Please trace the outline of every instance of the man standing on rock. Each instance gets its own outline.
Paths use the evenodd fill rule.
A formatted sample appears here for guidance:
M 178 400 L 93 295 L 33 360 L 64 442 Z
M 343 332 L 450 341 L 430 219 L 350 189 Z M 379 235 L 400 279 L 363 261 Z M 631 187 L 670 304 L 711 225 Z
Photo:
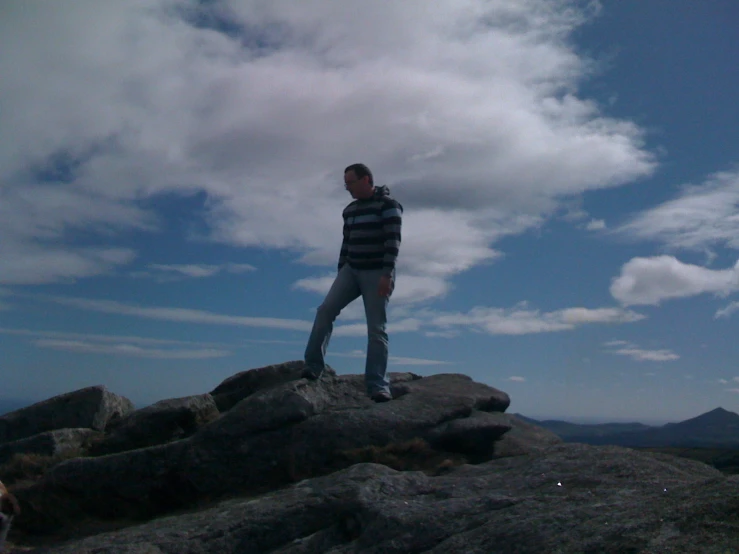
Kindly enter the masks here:
M 368 396 L 377 403 L 392 400 L 386 372 L 388 359 L 388 336 L 386 332 L 386 309 L 394 287 L 395 275 L 395 265 L 401 240 L 402 205 L 390 196 L 387 186 L 375 187 L 373 176 L 367 165 L 357 163 L 346 168 L 344 174 L 345 187 L 354 199 L 343 211 L 343 239 L 338 264 L 338 274 L 323 303 L 319 306 L 305 352 L 305 367 L 302 376 L 314 380 L 320 377 L 325 367 L 324 359 L 333 328 L 333 322 L 345 307 L 361 295 L 363 299 L 368 329 L 368 342 L 365 371 L 365 379 Z

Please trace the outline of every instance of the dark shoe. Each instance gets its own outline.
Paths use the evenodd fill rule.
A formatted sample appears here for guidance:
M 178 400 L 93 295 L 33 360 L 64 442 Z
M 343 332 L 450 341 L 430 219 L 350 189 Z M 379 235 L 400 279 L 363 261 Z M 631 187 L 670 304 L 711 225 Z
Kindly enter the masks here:
M 372 400 L 377 403 L 381 403 L 386 402 L 393 400 L 392 395 L 384 391 L 380 391 L 380 392 L 375 393 L 371 396 L 371 400 Z
M 305 368 L 302 372 L 301 374 L 301 378 L 305 378 L 314 381 L 319 379 L 321 375 L 314 371 L 309 368 Z

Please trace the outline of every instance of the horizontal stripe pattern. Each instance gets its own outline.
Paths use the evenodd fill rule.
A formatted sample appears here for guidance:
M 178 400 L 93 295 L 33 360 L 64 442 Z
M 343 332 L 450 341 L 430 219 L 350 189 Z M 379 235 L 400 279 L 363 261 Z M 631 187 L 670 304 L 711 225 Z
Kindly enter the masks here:
M 370 270 L 383 269 L 390 273 L 395 267 L 401 241 L 402 215 L 402 206 L 394 199 L 385 195 L 376 195 L 370 199 L 353 201 L 343 210 L 343 240 L 338 264 L 339 270 L 347 262 L 352 268 Z

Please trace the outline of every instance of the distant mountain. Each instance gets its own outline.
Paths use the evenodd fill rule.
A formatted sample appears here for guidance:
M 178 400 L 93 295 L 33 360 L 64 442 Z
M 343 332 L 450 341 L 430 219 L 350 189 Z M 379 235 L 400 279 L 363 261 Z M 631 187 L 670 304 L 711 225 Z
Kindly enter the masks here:
M 30 405 L 35 401 L 18 399 L 8 398 L 0 398 L 0 416 L 4 415 L 8 413 Z
M 567 442 L 578 442 L 597 445 L 615 445 L 631 447 L 666 447 L 727 448 L 732 449 L 739 448 L 739 415 L 719 407 L 711 411 L 685 421 L 654 427 L 638 423 L 626 424 L 581 425 L 558 421 L 537 421 L 526 418 L 530 422 L 550 430 Z
M 641 423 L 613 423 L 591 424 L 578 424 L 564 421 L 554 420 L 546 420 L 540 421 L 525 417 L 519 414 L 514 414 L 519 418 L 531 423 L 547 429 L 559 436 L 565 441 L 572 442 L 571 437 L 603 437 L 621 433 L 628 433 L 647 430 L 653 428 L 649 426 Z M 579 442 L 586 442 L 581 440 Z

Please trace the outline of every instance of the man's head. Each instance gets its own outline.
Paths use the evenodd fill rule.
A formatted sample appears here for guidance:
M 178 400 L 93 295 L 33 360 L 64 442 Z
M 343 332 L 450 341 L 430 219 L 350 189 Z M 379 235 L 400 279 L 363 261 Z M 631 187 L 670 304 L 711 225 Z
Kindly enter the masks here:
M 365 164 L 358 163 L 348 166 L 344 171 L 344 177 L 345 187 L 351 194 L 355 198 L 359 199 L 370 198 L 374 193 L 374 185 L 372 173 Z

